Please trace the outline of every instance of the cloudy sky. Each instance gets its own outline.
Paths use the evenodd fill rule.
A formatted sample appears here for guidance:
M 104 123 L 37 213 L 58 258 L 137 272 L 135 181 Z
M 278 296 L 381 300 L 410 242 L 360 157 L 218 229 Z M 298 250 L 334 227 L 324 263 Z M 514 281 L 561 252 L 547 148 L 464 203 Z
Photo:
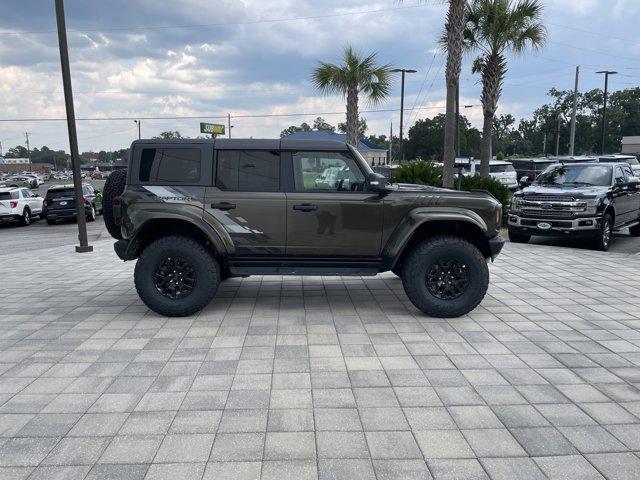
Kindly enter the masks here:
M 110 118 L 102 121 L 78 121 L 80 151 L 121 148 L 137 137 L 137 128 L 131 117 L 199 117 L 203 119 L 142 120 L 142 137 L 150 137 L 164 130 L 178 130 L 184 135 L 197 136 L 199 121 L 232 113 L 235 137 L 275 137 L 287 126 L 311 120 L 319 114 L 334 125 L 344 120 L 344 101 L 339 97 L 323 97 L 313 90 L 308 77 L 318 60 L 338 62 L 343 45 L 350 44 L 366 53 L 377 50 L 380 61 L 420 71 L 406 79 L 406 123 L 444 111 L 444 78 L 443 57 L 436 49 L 446 10 L 441 1 L 393 0 L 217 0 L 206 2 L 191 0 L 65 0 L 76 113 L 78 118 Z M 612 68 L 622 73 L 611 80 L 612 89 L 630 88 L 640 83 L 640 37 L 637 26 L 640 4 L 639 0 L 543 0 L 550 41 L 542 53 L 510 59 L 500 112 L 527 118 L 545 99 L 549 88 L 573 89 L 575 65 L 582 65 L 581 90 L 602 86 L 602 79 L 595 71 Z M 65 117 L 53 0 L 2 0 L 0 7 L 0 119 L 36 119 Z M 0 121 L 0 139 L 4 150 L 25 141 L 22 132 L 31 132 L 31 145 L 69 150 L 65 122 Z M 470 73 L 471 56 L 465 60 L 461 86 L 462 103 L 475 106 L 464 111 L 476 126 L 481 125 L 478 78 Z M 398 112 L 372 112 L 363 114 L 370 126 L 369 133 L 387 133 L 392 119 L 397 129 Z M 395 82 L 394 95 L 382 105 L 363 109 L 399 109 L 399 82 Z

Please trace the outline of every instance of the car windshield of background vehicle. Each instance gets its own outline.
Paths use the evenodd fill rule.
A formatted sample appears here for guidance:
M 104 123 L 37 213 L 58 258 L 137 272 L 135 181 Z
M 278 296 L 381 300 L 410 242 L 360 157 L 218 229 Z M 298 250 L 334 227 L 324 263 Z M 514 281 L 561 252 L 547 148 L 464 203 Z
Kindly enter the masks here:
M 490 165 L 490 173 L 495 173 L 514 172 L 515 168 L 511 165 Z
M 66 188 L 62 189 L 50 189 L 47 193 L 47 197 L 50 199 L 65 197 L 73 197 L 74 195 L 74 189 L 72 188 Z
M 546 185 L 561 186 L 565 185 L 574 186 L 607 186 L 611 185 L 612 175 L 612 167 L 608 166 L 588 164 L 589 165 L 573 165 L 569 166 L 565 165 L 554 166 L 547 169 L 540 175 L 535 183 L 541 185 Z

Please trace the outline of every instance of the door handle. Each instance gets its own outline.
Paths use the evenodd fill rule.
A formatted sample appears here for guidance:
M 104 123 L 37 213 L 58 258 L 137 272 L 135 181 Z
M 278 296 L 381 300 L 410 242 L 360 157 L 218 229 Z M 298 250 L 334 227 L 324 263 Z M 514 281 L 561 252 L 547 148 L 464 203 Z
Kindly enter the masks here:
M 298 204 L 300 205 L 295 205 L 293 206 L 293 210 L 295 210 L 305 212 L 315 211 L 319 209 L 317 205 L 309 204 Z
M 210 208 L 214 209 L 226 211 L 231 210 L 236 208 L 236 205 L 231 203 L 226 202 L 223 202 L 219 203 L 212 203 Z

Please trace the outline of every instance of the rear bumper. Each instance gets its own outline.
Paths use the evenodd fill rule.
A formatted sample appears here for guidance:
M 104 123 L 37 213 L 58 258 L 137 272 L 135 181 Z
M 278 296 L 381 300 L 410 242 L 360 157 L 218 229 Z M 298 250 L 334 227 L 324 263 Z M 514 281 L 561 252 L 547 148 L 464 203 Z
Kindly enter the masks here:
M 14 221 L 22 219 L 21 215 L 17 214 L 7 214 L 3 213 L 1 214 L 0 215 L 0 222 L 9 221 Z
M 51 220 L 64 219 L 76 218 L 77 214 L 75 206 L 74 208 L 63 209 L 49 210 L 45 210 L 43 213 L 44 218 Z M 89 208 L 85 206 L 85 214 L 89 214 Z
M 491 255 L 493 261 L 501 252 L 506 242 L 506 240 L 499 234 L 489 240 L 489 244 Z

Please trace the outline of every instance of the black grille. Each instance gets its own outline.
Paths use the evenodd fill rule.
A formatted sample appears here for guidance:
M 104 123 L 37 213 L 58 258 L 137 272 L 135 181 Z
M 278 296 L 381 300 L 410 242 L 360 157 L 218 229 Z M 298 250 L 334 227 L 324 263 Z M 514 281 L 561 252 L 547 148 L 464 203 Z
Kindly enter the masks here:
M 524 201 L 548 202 L 573 202 L 576 200 L 574 197 L 553 195 L 529 195 L 524 197 Z
M 534 209 L 524 208 L 522 211 L 524 215 L 546 218 L 550 217 L 557 218 L 570 218 L 574 215 L 571 211 L 555 210 L 546 209 L 548 210 L 538 209 Z

